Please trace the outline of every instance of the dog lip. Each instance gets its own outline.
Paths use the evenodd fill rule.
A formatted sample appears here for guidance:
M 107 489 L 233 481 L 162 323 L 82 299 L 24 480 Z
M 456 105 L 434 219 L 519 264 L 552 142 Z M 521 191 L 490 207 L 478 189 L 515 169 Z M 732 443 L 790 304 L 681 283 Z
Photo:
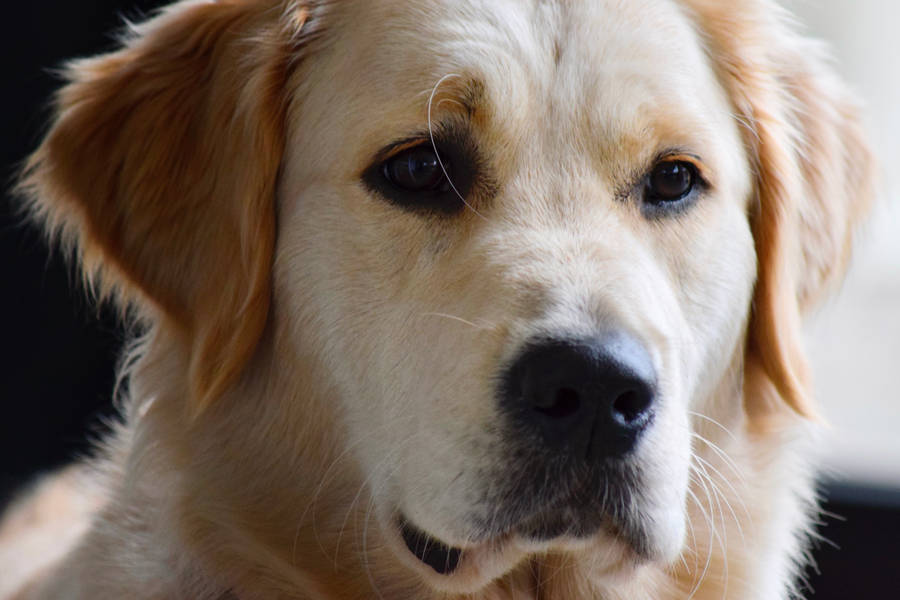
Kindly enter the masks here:
M 448 575 L 457 569 L 462 553 L 461 549 L 449 546 L 413 525 L 406 518 L 400 517 L 399 524 L 401 535 L 407 547 L 415 557 L 441 575 Z
M 606 540 L 614 540 L 629 550 L 634 559 L 639 562 L 653 560 L 654 554 L 648 534 L 634 525 L 602 510 L 584 512 L 579 514 L 571 507 L 560 506 L 555 508 L 537 512 L 516 524 L 513 530 L 516 536 L 523 540 L 544 544 L 557 545 L 574 544 L 577 546 L 602 534 Z

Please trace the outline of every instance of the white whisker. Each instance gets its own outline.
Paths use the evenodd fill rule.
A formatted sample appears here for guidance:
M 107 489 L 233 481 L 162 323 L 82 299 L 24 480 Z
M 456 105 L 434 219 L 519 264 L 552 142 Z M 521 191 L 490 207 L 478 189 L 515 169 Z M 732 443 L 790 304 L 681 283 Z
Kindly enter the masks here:
M 446 74 L 437 81 L 430 94 L 427 105 L 427 122 L 430 141 L 439 165 L 452 190 L 468 209 L 481 218 L 486 220 L 486 218 L 473 207 L 463 196 L 458 190 L 454 184 L 442 160 L 438 151 L 433 132 L 432 113 L 432 105 L 439 86 L 445 81 L 451 78 L 460 76 L 456 74 Z
M 694 411 L 688 411 L 688 414 L 704 420 L 718 427 L 728 435 L 733 441 L 738 441 L 737 438 L 728 428 L 718 421 L 708 416 L 698 412 Z
M 714 484 L 705 472 L 700 465 L 696 465 L 692 462 L 690 466 L 698 476 L 694 481 L 701 486 L 707 498 L 707 504 L 712 514 L 714 510 L 718 510 L 720 522 L 722 526 L 721 533 L 716 526 L 715 518 L 714 514 L 709 522 L 711 526 L 711 534 L 709 542 L 708 555 L 708 564 L 711 563 L 711 559 L 713 550 L 713 539 L 717 540 L 722 551 L 723 561 L 723 587 L 727 591 L 728 579 L 727 525 L 722 507 Z M 711 494 L 710 486 L 714 489 Z
M 691 432 L 691 436 L 707 445 L 715 454 L 719 456 L 722 460 L 742 482 L 746 481 L 742 472 L 735 461 L 720 447 L 703 436 L 695 432 Z
M 422 316 L 432 316 L 444 318 L 460 322 L 480 330 L 496 328 L 495 326 L 488 324 L 480 325 L 474 322 L 452 314 L 433 312 L 422 313 Z
M 699 456 L 694 455 L 694 459 L 698 460 L 703 465 L 698 465 L 706 473 L 708 481 L 712 484 L 715 491 L 722 496 L 723 500 L 731 513 L 743 541 L 745 541 L 742 527 L 739 519 L 726 496 L 718 487 L 709 475 L 708 468 L 721 479 L 729 489 L 734 497 L 738 500 L 740 506 L 749 521 L 752 517 L 740 495 L 730 481 L 726 478 L 710 463 Z
M 686 600 L 692 600 L 699 590 L 709 571 L 712 558 L 712 547 L 714 531 L 714 525 L 699 499 L 693 491 L 688 488 L 688 494 L 697 506 L 704 518 L 710 528 L 710 537 L 707 544 L 707 556 L 705 564 L 699 578 L 695 582 L 694 586 L 688 596 Z M 695 560 L 699 556 L 695 554 Z

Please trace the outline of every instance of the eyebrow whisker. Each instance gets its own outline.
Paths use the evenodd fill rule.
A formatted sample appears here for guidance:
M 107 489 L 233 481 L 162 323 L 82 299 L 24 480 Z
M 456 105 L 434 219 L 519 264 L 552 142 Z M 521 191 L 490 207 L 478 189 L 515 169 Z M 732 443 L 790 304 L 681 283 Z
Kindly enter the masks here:
M 435 95 L 441 84 L 445 81 L 451 78 L 459 77 L 459 75 L 450 73 L 440 78 L 433 87 L 427 103 L 427 121 L 429 138 L 439 165 L 452 190 L 467 208 L 482 219 L 488 220 L 470 204 L 458 190 L 452 180 L 442 160 L 436 144 L 433 131 L 432 116 L 432 107 Z
M 443 98 L 438 101 L 436 106 L 439 107 L 444 103 L 449 103 L 457 105 L 464 110 L 468 110 L 468 107 L 462 102 L 453 98 Z

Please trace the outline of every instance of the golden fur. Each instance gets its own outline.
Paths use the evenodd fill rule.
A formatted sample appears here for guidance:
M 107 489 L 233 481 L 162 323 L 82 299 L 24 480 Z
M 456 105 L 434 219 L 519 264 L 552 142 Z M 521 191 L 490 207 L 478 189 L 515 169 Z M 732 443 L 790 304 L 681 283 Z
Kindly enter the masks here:
M 13 598 L 370 599 L 786 599 L 804 562 L 815 506 L 813 457 L 816 411 L 800 337 L 800 318 L 840 277 L 871 192 L 871 161 L 860 131 L 856 107 L 815 44 L 799 36 L 771 0 L 665 0 L 565 2 L 274 0 L 185 0 L 133 30 L 119 52 L 70 64 L 52 128 L 27 165 L 22 186 L 38 219 L 72 251 L 92 289 L 131 308 L 146 330 L 123 365 L 129 385 L 123 424 L 97 460 L 44 483 L 13 507 L 0 526 L 0 557 L 16 556 L 14 572 L 0 572 L 0 596 Z M 667 396 L 639 456 L 647 481 L 633 492 L 652 541 L 649 556 L 639 557 L 613 534 L 535 542 L 510 536 L 482 542 L 468 537 L 463 509 L 489 476 L 516 470 L 512 458 L 499 454 L 489 431 L 496 416 L 488 389 L 495 371 L 535 332 L 584 332 L 611 322 L 624 324 L 652 346 Z M 443 119 L 472 130 L 491 179 L 460 216 L 440 217 L 402 211 L 359 184 L 359 176 L 384 146 Z M 678 217 L 652 220 L 621 198 L 621 179 L 666 147 L 694 151 L 711 187 L 706 197 Z M 398 509 L 464 550 L 459 570 L 440 576 L 410 555 L 390 519 Z

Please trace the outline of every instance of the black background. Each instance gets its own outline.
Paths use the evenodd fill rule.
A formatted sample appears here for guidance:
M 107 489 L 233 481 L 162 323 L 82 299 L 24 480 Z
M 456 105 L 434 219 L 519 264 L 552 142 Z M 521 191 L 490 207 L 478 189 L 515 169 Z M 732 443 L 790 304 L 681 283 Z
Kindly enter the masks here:
M 0 507 L 21 484 L 38 472 L 49 470 L 89 451 L 91 440 L 104 432 L 103 420 L 113 413 L 109 402 L 116 356 L 125 336 L 110 310 L 94 306 L 79 287 L 77 274 L 63 263 L 58 252 L 49 252 L 40 234 L 22 222 L 13 197 L 7 192 L 0 207 L 0 398 Z M 5 3 L 1 20 L 2 65 L 0 182 L 7 191 L 19 164 L 36 145 L 47 124 L 49 99 L 58 82 L 51 72 L 66 59 L 112 49 L 123 19 L 138 20 L 162 2 L 130 0 L 25 0 Z M 827 485 L 823 492 L 830 498 L 825 509 L 841 518 L 827 517 L 820 531 L 828 540 L 814 553 L 822 576 L 810 568 L 809 579 L 816 600 L 898 597 L 900 574 L 900 495 L 893 491 L 843 485 Z

